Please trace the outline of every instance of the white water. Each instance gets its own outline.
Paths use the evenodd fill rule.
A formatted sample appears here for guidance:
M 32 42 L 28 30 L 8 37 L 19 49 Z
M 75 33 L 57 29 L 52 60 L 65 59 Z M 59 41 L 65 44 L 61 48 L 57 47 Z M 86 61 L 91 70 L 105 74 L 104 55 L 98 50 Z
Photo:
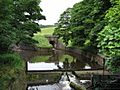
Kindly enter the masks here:
M 68 80 L 66 73 L 64 73 L 61 77 L 60 81 L 59 82 L 59 83 L 51 85 L 40 85 L 38 86 L 28 87 L 28 90 L 74 90 L 69 86 L 70 82 Z
M 61 85 L 61 89 L 64 90 L 74 90 L 69 86 L 70 82 L 69 83 L 68 78 L 66 74 L 67 73 L 63 73 L 63 75 L 62 75 L 60 80 L 59 83 Z
M 28 90 L 63 90 L 59 88 L 58 85 L 54 84 L 55 85 L 47 85 L 37 86 L 29 87 Z

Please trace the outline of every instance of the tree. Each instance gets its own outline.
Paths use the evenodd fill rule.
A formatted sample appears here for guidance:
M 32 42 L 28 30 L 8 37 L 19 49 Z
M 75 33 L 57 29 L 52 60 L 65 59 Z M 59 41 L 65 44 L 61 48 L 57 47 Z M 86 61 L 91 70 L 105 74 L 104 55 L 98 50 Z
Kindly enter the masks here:
M 110 8 L 111 4 L 109 1 L 110 0 L 83 0 L 83 1 L 76 4 L 74 6 L 71 12 L 72 13 L 71 20 L 71 32 L 72 32 L 71 36 L 73 44 L 74 45 L 78 46 L 83 47 L 88 50 L 89 47 L 94 49 L 97 50 L 97 44 L 96 39 L 98 35 L 98 34 L 104 26 L 104 15 L 106 11 Z
M 111 0 L 112 6 L 107 12 L 105 16 L 105 19 L 104 19 L 106 22 L 104 27 L 100 33 L 99 31 L 99 34 L 97 35 L 99 35 L 97 40 L 98 40 L 99 43 L 98 44 L 99 52 L 105 56 L 107 57 L 106 64 L 107 68 L 109 68 L 113 73 L 120 72 L 120 63 L 119 65 L 120 61 L 120 17 L 119 19 L 120 15 L 120 0 Z
M 12 43 L 16 43 L 15 44 L 20 42 L 21 41 L 31 41 L 32 39 L 33 34 L 40 30 L 38 23 L 34 22 L 42 19 L 46 19 L 45 18 L 40 12 L 43 10 L 39 7 L 40 0 L 1 0 L 0 3 L 0 22 L 1 20 L 0 25 L 0 51 L 7 51 L 9 47 Z
M 57 24 L 55 29 L 54 34 L 60 36 L 58 37 L 62 37 L 63 41 L 67 44 L 66 45 L 68 44 L 69 36 L 70 32 L 69 31 L 70 27 L 69 29 L 70 24 L 71 14 L 71 8 L 67 8 L 60 16 L 60 18 Z
M 105 25 L 104 18 L 105 12 L 110 8 L 111 4 L 109 1 L 110 0 L 83 0 L 82 2 L 76 3 L 70 11 L 70 18 L 65 22 L 70 23 L 66 25 L 68 26 L 64 28 L 62 28 L 64 25 L 63 21 L 65 20 L 63 16 L 66 15 L 65 11 L 61 16 L 59 21 L 58 23 L 57 29 L 55 32 L 61 37 L 66 37 L 64 38 L 63 38 L 66 43 L 70 40 L 71 41 L 73 46 L 83 47 L 83 48 L 88 50 L 89 47 L 92 48 L 97 49 L 97 43 L 96 39 L 98 34 L 104 26 Z M 62 22 L 63 23 L 59 23 L 59 22 Z M 94 49 L 90 49 L 92 50 Z
M 112 5 L 114 6 L 109 9 L 107 14 L 105 15 L 106 25 L 103 29 L 99 34 L 98 41 L 99 41 L 98 45 L 100 53 L 103 54 L 108 57 L 111 57 L 120 55 L 120 21 L 119 23 L 120 19 L 120 10 L 119 12 L 120 7 L 120 3 L 119 2 L 117 3 L 115 5 L 115 3 Z M 119 0 L 115 0 L 117 1 Z

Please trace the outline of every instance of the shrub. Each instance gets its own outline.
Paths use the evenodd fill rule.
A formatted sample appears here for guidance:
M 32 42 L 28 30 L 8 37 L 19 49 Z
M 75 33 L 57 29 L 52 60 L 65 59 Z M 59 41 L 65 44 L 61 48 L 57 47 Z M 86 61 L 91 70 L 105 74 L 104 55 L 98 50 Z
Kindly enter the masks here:
M 113 73 L 117 73 L 120 72 L 120 56 L 114 56 L 116 57 L 112 57 L 112 58 L 107 60 L 106 63 L 107 68 L 113 72 Z
M 10 85 L 11 84 L 17 79 L 19 74 L 21 74 L 19 72 L 23 69 L 24 65 L 23 67 L 23 62 L 18 54 L 12 54 L 9 53 L 5 54 L 1 54 L 0 57 L 0 82 L 3 82 L 1 83 L 0 84 L 0 90 L 8 90 L 8 88 Z

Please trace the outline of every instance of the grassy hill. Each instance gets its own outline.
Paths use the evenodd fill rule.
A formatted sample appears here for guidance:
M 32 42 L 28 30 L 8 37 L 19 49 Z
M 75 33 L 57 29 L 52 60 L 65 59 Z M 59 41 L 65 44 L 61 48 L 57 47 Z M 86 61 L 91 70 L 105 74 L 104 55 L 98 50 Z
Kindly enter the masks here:
M 55 27 L 50 27 L 46 28 L 41 28 L 41 33 L 39 34 L 44 35 L 52 35 L 54 31 Z
M 46 35 L 52 35 L 54 31 L 55 27 L 48 27 L 46 28 L 41 28 L 41 32 L 39 32 L 35 34 L 34 35 L 33 39 L 39 42 L 37 45 L 39 47 L 52 47 L 49 43 L 47 39 L 48 38 L 43 37 Z

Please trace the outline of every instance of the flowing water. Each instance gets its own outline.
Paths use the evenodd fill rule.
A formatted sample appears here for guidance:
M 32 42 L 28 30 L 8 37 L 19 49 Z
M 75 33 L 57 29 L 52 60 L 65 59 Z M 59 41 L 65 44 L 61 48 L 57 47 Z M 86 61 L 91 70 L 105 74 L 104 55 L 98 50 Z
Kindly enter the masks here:
M 73 89 L 69 86 L 70 82 L 70 81 L 74 82 L 78 84 L 79 82 L 75 77 L 75 76 L 70 73 L 69 74 L 67 77 L 67 72 L 64 72 L 63 75 L 62 75 L 60 80 L 59 83 L 54 84 L 50 85 L 42 85 L 36 86 L 28 87 L 28 90 L 75 90 Z M 69 79 L 68 77 L 69 75 Z

